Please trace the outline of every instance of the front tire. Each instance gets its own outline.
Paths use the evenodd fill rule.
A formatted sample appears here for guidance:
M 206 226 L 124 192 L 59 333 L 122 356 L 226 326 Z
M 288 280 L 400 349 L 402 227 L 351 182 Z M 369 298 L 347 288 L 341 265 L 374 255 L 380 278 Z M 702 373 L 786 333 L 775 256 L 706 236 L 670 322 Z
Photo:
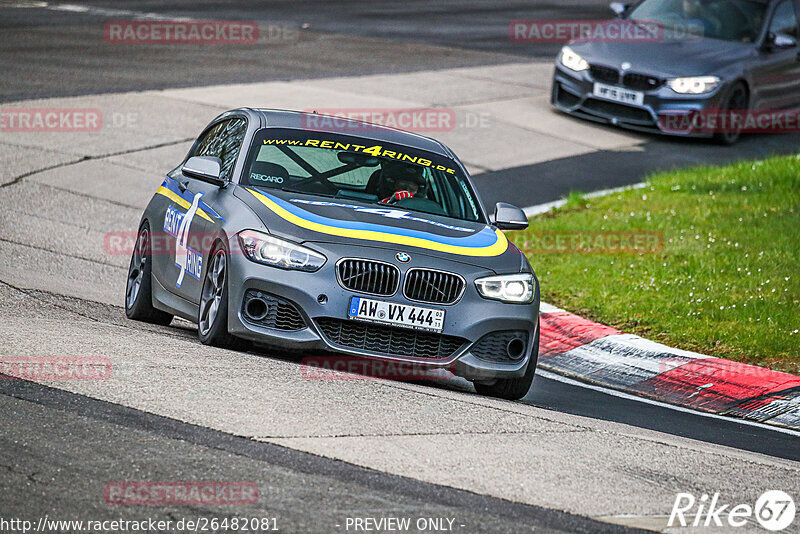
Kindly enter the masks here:
M 131 259 L 126 286 L 125 306 L 126 316 L 130 319 L 165 326 L 172 321 L 173 315 L 152 307 L 152 255 L 149 222 L 144 222 L 140 227 L 136 242 Z
M 203 344 L 236 350 L 246 350 L 249 346 L 249 342 L 231 335 L 228 331 L 228 287 L 229 283 L 228 268 L 228 255 L 226 247 L 222 242 L 218 242 L 212 252 L 202 287 L 198 317 L 198 333 L 199 339 Z
M 498 379 L 494 382 L 490 384 L 475 382 L 474 386 L 477 392 L 481 395 L 499 398 L 507 400 L 518 400 L 524 397 L 529 391 L 533 381 L 538 360 L 539 344 L 539 327 L 537 325 L 534 343 L 527 369 L 524 376 L 505 379 Z
M 739 82 L 734 85 L 729 93 L 723 106 L 723 111 L 733 111 L 741 113 L 749 108 L 747 89 L 743 83 Z M 741 133 L 738 129 L 737 131 L 733 131 L 719 132 L 714 134 L 714 138 L 717 143 L 727 146 L 735 144 L 740 139 Z

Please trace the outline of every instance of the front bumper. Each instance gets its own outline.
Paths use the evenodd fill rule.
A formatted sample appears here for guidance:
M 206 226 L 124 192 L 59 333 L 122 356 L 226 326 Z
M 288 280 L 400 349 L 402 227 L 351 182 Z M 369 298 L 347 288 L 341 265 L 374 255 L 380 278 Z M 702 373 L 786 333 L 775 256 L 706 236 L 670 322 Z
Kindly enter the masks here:
M 686 137 L 710 137 L 714 134 L 705 131 L 692 129 L 692 117 L 696 114 L 722 108 L 723 85 L 709 93 L 701 95 L 682 95 L 674 92 L 665 84 L 655 90 L 645 91 L 643 106 L 618 103 L 594 97 L 593 90 L 595 81 L 589 71 L 576 72 L 568 70 L 557 61 L 552 85 L 551 102 L 554 107 L 568 114 L 594 121 L 618 126 L 638 131 Z
M 487 380 L 523 376 L 531 360 L 535 366 L 536 357 L 531 354 L 537 338 L 539 302 L 538 281 L 533 303 L 524 305 L 504 303 L 480 298 L 474 285 L 475 278 L 496 274 L 489 270 L 414 252 L 412 264 L 399 264 L 394 257 L 396 251 L 377 247 L 358 247 L 319 243 L 309 245 L 329 258 L 320 270 L 314 273 L 284 270 L 254 263 L 242 255 L 232 255 L 229 264 L 229 297 L 228 330 L 233 335 L 259 343 L 304 352 L 306 356 L 315 356 L 321 353 L 335 353 L 380 360 L 400 362 L 422 369 L 445 369 L 470 380 Z M 466 279 L 466 288 L 460 300 L 451 305 L 440 305 L 408 301 L 399 291 L 392 297 L 377 297 L 356 293 L 343 288 L 337 281 L 335 263 L 342 257 L 370 259 L 394 264 L 401 270 L 401 284 L 407 270 L 412 267 L 444 270 L 459 274 Z M 394 353 L 371 350 L 375 345 L 364 341 L 364 336 L 389 335 L 379 326 L 375 328 L 363 322 L 347 319 L 351 296 L 362 296 L 399 303 L 445 310 L 445 318 L 440 347 L 449 347 L 445 352 L 422 357 L 408 352 Z M 284 301 L 294 306 L 303 321 L 289 320 L 277 328 L 257 323 L 247 317 L 242 305 L 257 292 L 262 296 Z M 486 356 L 487 335 L 508 331 L 526 332 L 526 343 L 522 355 L 515 359 L 499 357 L 493 361 Z M 386 327 L 414 345 L 430 346 L 439 334 L 425 333 L 417 338 L 414 330 L 396 327 Z M 331 324 L 345 335 L 331 336 Z

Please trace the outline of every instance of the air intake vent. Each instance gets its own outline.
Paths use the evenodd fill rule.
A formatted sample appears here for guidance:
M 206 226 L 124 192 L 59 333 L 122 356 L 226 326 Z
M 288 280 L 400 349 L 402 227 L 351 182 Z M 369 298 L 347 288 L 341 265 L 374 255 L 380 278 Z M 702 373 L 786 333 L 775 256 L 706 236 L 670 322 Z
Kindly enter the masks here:
M 400 274 L 399 269 L 391 264 L 367 260 L 353 259 L 346 259 L 339 262 L 337 272 L 339 283 L 346 289 L 362 293 L 381 296 L 389 296 L 396 293 L 399 283 Z
M 425 359 L 437 359 L 450 357 L 456 353 L 465 342 L 463 338 L 407 329 L 326 317 L 317 319 L 317 323 L 325 337 L 331 344 L 342 347 L 398 357 Z
M 528 333 L 524 331 L 500 331 L 488 334 L 475 343 L 470 350 L 475 357 L 487 361 L 512 362 L 518 361 L 526 354 L 528 341 Z
M 280 330 L 295 331 L 306 328 L 306 323 L 293 303 L 276 296 L 249 288 L 245 294 L 242 306 L 242 312 L 245 319 L 250 323 Z
M 404 294 L 407 299 L 415 301 L 437 304 L 452 304 L 460 298 L 465 288 L 465 282 L 463 278 L 455 274 L 425 269 L 410 269 L 407 273 L 404 288 Z

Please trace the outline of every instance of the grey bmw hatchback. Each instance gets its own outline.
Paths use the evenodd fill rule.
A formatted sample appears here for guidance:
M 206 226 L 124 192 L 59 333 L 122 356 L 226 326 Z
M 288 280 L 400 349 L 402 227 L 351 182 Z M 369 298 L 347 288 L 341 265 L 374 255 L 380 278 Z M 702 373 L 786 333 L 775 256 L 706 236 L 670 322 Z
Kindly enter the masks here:
M 319 351 L 437 370 L 445 369 L 473 381 L 479 393 L 510 399 L 522 398 L 531 386 L 537 362 L 539 341 L 539 283 L 525 255 L 504 236 L 503 229 L 523 229 L 529 224 L 522 209 L 498 202 L 490 219 L 460 160 L 444 144 L 423 136 L 361 122 L 290 111 L 239 109 L 220 114 L 200 135 L 182 162 L 169 172 L 143 213 L 127 277 L 126 314 L 132 319 L 167 325 L 175 315 L 197 323 L 201 343 L 237 349 L 251 342 L 297 350 L 309 355 Z
M 723 144 L 734 144 L 741 132 L 741 121 L 711 126 L 695 119 L 717 112 L 746 113 L 752 110 L 781 110 L 800 105 L 800 49 L 798 45 L 798 14 L 800 10 L 797 0 L 644 0 L 632 5 L 615 3 L 611 6 L 621 19 L 614 24 L 649 27 L 654 24 L 660 28 L 657 39 L 619 42 L 594 42 L 590 39 L 572 42 L 563 47 L 556 61 L 551 101 L 557 109 L 575 116 L 637 130 L 683 136 L 714 137 Z

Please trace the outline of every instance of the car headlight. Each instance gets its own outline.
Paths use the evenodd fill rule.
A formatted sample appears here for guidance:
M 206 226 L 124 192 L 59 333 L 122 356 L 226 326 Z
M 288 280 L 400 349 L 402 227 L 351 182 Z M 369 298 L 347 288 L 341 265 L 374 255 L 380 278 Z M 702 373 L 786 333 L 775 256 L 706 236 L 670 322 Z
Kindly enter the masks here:
M 684 94 L 701 94 L 711 92 L 719 85 L 720 79 L 715 76 L 702 76 L 698 77 L 685 77 L 672 79 L 668 81 L 668 86 L 677 93 Z
M 481 278 L 475 281 L 476 286 L 480 295 L 485 298 L 511 303 L 528 303 L 532 302 L 534 294 L 534 284 L 533 275 L 529 273 L 522 274 L 504 275 Z
M 577 72 L 588 70 L 589 66 L 588 62 L 584 60 L 581 56 L 576 53 L 568 46 L 564 46 L 561 51 L 560 58 L 561 63 L 566 67 Z
M 238 234 L 243 253 L 249 259 L 255 262 L 285 269 L 306 271 L 311 272 L 316 271 L 323 266 L 327 258 L 321 254 L 307 248 L 269 235 L 264 233 L 246 229 Z

